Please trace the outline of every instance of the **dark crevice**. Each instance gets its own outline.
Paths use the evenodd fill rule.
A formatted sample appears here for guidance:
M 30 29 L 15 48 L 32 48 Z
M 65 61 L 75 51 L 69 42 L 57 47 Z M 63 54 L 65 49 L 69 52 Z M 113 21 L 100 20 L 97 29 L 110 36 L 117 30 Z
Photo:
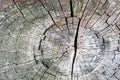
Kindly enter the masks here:
M 73 3 L 72 2 L 74 1 L 70 0 L 70 7 L 71 17 L 75 16 L 72 14 L 74 14 L 73 9 L 73 4 L 72 6 Z
M 81 18 L 80 18 L 78 23 L 76 33 L 74 41 L 74 51 L 75 49 L 74 54 L 72 64 L 71 76 L 71 80 L 73 80 L 73 76 L 74 66 L 76 56 L 77 50 L 77 44 L 78 46 L 77 42 L 79 29 L 81 20 Z
M 89 2 L 89 0 L 88 0 L 86 4 L 82 14 L 81 17 L 80 19 L 79 17 L 79 19 L 76 32 L 74 40 L 74 53 L 73 57 L 72 61 L 73 59 L 72 63 L 71 76 L 71 80 L 73 80 L 73 76 L 74 66 L 75 61 L 77 52 L 77 48 L 78 42 L 77 44 L 79 30 L 80 25 L 81 21 L 81 20 L 83 17 L 85 11 Z

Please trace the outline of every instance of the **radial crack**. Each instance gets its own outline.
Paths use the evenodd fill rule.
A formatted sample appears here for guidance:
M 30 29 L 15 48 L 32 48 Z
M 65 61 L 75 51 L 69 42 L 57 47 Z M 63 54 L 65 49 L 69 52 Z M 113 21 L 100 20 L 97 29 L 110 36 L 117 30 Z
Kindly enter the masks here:
M 79 29 L 80 24 L 81 20 L 81 18 L 80 18 L 78 23 L 76 33 L 74 41 L 74 51 L 75 49 L 74 54 L 72 64 L 71 76 L 71 80 L 73 80 L 73 73 L 74 65 L 76 57 L 77 49 L 77 42 Z
M 73 17 L 74 12 L 73 11 L 72 0 L 70 0 L 70 5 L 71 17 Z

